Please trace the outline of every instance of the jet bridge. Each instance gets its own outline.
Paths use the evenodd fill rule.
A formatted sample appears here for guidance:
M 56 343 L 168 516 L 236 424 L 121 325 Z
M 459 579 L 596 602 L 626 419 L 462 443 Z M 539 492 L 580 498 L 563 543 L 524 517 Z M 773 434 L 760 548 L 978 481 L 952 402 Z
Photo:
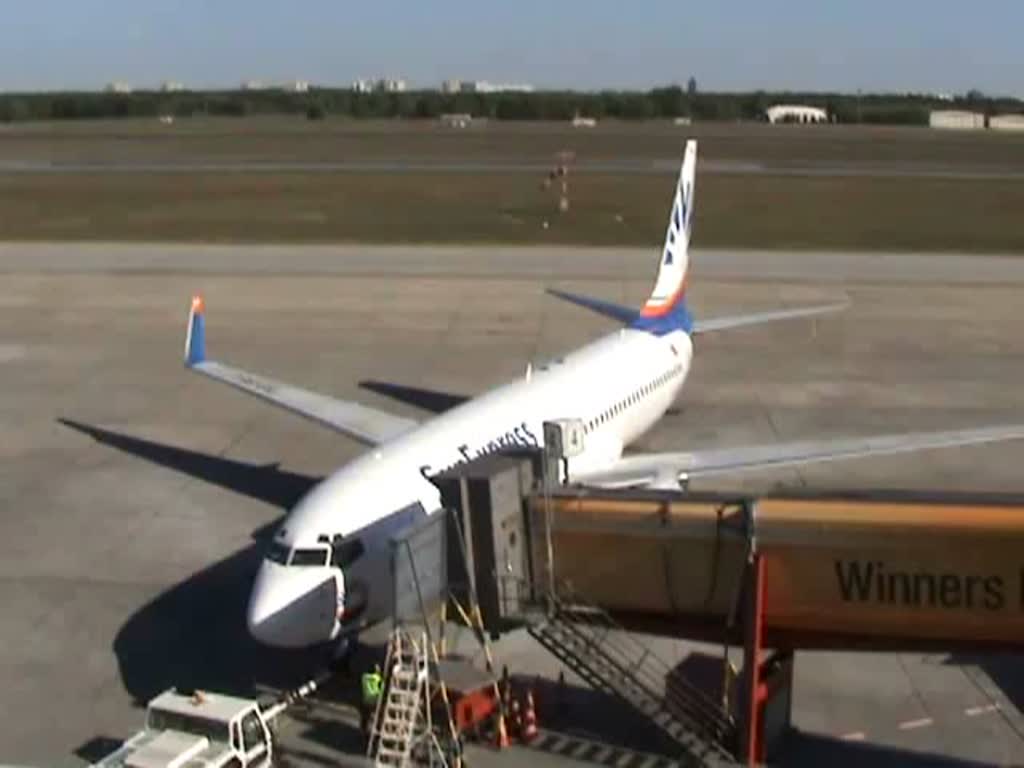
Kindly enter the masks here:
M 450 562 L 451 575 L 472 586 L 488 625 L 495 630 L 548 590 L 568 588 L 635 630 L 718 641 L 743 641 L 740 609 L 751 587 L 747 579 L 755 558 L 763 563 L 765 584 L 763 622 L 765 643 L 781 647 L 815 649 L 1024 649 L 1024 498 L 992 495 L 882 493 L 750 496 L 714 493 L 603 490 L 561 485 L 545 488 L 541 458 L 493 456 L 465 465 L 438 479 L 444 506 L 454 511 L 466 543 L 465 562 Z
M 613 491 L 550 484 L 556 473 L 538 456 L 490 456 L 437 479 L 444 501 L 465 536 L 464 578 L 478 597 L 487 628 L 495 634 L 523 624 L 558 657 L 568 656 L 584 677 L 613 690 L 645 712 L 654 712 L 644 696 L 675 698 L 686 705 L 658 715 L 667 733 L 708 750 L 724 744 L 749 763 L 763 759 L 788 722 L 795 649 L 1021 650 L 1024 639 L 1024 498 L 991 495 L 872 493 L 754 497 L 720 493 Z M 695 692 L 656 691 L 648 653 L 629 658 L 604 640 L 621 636 L 620 630 L 712 641 L 744 648 L 744 669 L 728 709 L 718 712 Z M 579 616 L 599 616 L 603 629 L 592 639 L 573 646 L 563 639 L 588 634 Z
M 756 559 L 763 564 L 764 594 L 762 618 L 765 644 L 781 647 L 890 649 L 931 648 L 996 648 L 1020 650 L 1024 645 L 1024 504 L 993 497 L 931 497 L 896 495 L 739 498 L 714 494 L 624 493 L 560 487 L 548 497 L 534 493 L 527 503 L 532 529 L 541 533 L 531 540 L 533 561 L 541 565 L 540 580 L 563 581 L 634 629 L 720 640 L 743 640 L 739 611 L 746 591 L 748 570 Z M 553 555 L 550 564 L 544 555 L 549 524 Z

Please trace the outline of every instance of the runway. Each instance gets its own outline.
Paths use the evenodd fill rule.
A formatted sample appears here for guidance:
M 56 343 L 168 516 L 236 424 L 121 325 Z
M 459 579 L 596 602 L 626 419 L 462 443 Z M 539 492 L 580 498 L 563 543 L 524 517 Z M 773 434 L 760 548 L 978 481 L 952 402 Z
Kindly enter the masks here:
M 358 386 L 372 379 L 473 395 L 610 328 L 606 321 L 544 295 L 554 285 L 625 302 L 639 302 L 653 282 L 657 249 L 441 247 L 0 244 L 0 366 L 5 384 L 0 406 L 0 602 L 5 612 L 0 628 L 0 760 L 27 765 L 76 765 L 94 757 L 97 739 L 128 736 L 142 722 L 136 704 L 175 682 L 239 691 L 294 684 L 310 660 L 260 650 L 245 635 L 242 613 L 259 552 L 253 540 L 321 476 L 358 453 L 356 444 L 188 373 L 181 366 L 185 313 L 192 293 L 206 296 L 209 355 L 307 387 L 419 416 Z M 787 253 L 696 250 L 690 287 L 694 312 L 701 317 L 849 298 L 853 305 L 843 315 L 701 338 L 691 380 L 675 410 L 635 448 L 652 450 L 1017 422 L 1024 419 L 1024 349 L 1018 312 L 1024 261 L 1013 257 L 936 254 Z M 794 764 L 932 764 L 940 754 L 950 766 L 1024 761 L 1024 667 L 1011 656 L 799 654 L 794 716 L 798 730 L 789 751 Z M 1010 443 L 716 481 L 715 488 L 797 486 L 1021 492 L 1024 446 Z M 525 638 L 512 638 L 499 652 L 508 664 L 547 672 L 558 669 Z M 293 723 L 287 737 L 310 753 L 321 731 Z M 662 642 L 662 653 L 680 660 L 693 646 Z
M 501 158 L 485 159 L 469 162 L 453 159 L 437 158 L 427 162 L 408 159 L 364 161 L 355 160 L 288 161 L 208 161 L 156 162 L 148 161 L 62 162 L 0 160 L 0 174 L 59 175 L 90 174 L 188 174 L 209 173 L 232 174 L 300 173 L 307 174 L 474 174 L 487 173 L 544 175 L 551 171 L 552 163 L 510 162 Z M 955 165 L 927 164 L 878 165 L 794 164 L 775 165 L 739 160 L 707 160 L 702 163 L 701 174 L 720 175 L 843 178 L 891 178 L 975 181 L 1003 181 L 1024 179 L 1024 171 Z M 618 161 L 581 161 L 573 164 L 571 172 L 589 174 L 647 174 L 675 176 L 678 172 L 678 158 L 666 157 Z

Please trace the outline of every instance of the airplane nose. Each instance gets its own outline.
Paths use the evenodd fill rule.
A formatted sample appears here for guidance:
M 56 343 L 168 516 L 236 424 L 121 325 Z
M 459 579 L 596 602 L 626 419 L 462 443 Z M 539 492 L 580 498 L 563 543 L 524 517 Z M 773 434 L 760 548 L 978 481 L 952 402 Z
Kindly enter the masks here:
M 328 641 L 331 637 L 335 624 L 337 599 L 335 581 L 329 568 L 312 567 L 287 567 L 265 560 L 261 565 L 254 584 L 247 611 L 247 624 L 249 632 L 258 642 L 270 646 L 284 648 L 301 648 Z

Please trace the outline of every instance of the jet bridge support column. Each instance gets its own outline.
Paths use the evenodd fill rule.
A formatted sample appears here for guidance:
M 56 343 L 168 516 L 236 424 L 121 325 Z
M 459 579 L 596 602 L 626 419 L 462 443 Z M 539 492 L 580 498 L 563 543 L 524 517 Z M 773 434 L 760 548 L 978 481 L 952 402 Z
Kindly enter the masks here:
M 741 734 L 740 757 L 749 766 L 763 760 L 760 717 L 761 709 L 760 659 L 762 654 L 764 589 L 764 562 L 761 554 L 753 553 L 747 565 L 745 580 L 746 598 L 744 609 L 744 659 L 741 680 L 741 692 L 738 698 L 742 727 Z
M 753 550 L 747 566 L 744 585 L 746 596 L 743 621 L 744 637 L 744 661 L 738 698 L 741 742 L 738 757 L 748 766 L 764 764 L 778 741 L 789 729 L 791 721 L 793 667 L 793 652 L 789 650 L 776 650 L 764 658 L 766 575 L 765 555 Z

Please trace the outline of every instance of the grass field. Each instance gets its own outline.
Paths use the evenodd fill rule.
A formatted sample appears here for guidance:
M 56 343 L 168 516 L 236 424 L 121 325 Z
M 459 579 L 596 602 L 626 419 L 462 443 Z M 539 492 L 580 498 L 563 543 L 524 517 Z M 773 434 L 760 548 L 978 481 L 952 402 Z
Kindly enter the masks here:
M 26 126 L 0 130 L 0 239 L 259 241 L 495 241 L 658 245 L 663 234 L 672 185 L 672 173 L 576 173 L 572 178 L 570 212 L 558 215 L 553 194 L 541 190 L 541 173 L 479 171 L 458 173 L 422 171 L 400 173 L 208 171 L 166 172 L 4 173 L 4 164 L 152 164 L 168 166 L 204 164 L 374 162 L 535 164 L 550 162 L 559 149 L 574 149 L 579 163 L 675 163 L 685 136 L 698 136 L 706 172 L 698 176 L 697 239 L 704 246 L 900 249 L 1024 252 L 1024 179 L 956 178 L 959 173 L 1024 173 L 1024 136 L 942 132 L 917 129 L 727 125 L 616 124 L 581 131 L 558 125 L 492 124 L 460 132 L 422 123 L 305 122 L 274 120 L 183 122 L 169 128 L 148 122 Z M 713 164 L 756 164 L 760 173 L 715 173 Z M 819 175 L 783 175 L 772 171 L 785 168 L 817 170 Z M 908 171 L 908 176 L 872 175 L 875 170 Z M 951 174 L 940 178 L 913 176 L 918 172 Z
M 271 241 L 319 242 L 336 241 L 396 242 L 488 241 L 658 245 L 663 237 L 672 182 L 662 176 L 588 174 L 574 180 L 571 211 L 557 214 L 553 196 L 541 192 L 536 180 L 524 174 L 121 174 L 0 177 L 0 239 Z M 698 181 L 697 240 L 702 246 L 1024 251 L 1024 228 L 1019 217 L 1024 205 L 1024 182 L 848 178 L 809 178 L 710 175 Z

